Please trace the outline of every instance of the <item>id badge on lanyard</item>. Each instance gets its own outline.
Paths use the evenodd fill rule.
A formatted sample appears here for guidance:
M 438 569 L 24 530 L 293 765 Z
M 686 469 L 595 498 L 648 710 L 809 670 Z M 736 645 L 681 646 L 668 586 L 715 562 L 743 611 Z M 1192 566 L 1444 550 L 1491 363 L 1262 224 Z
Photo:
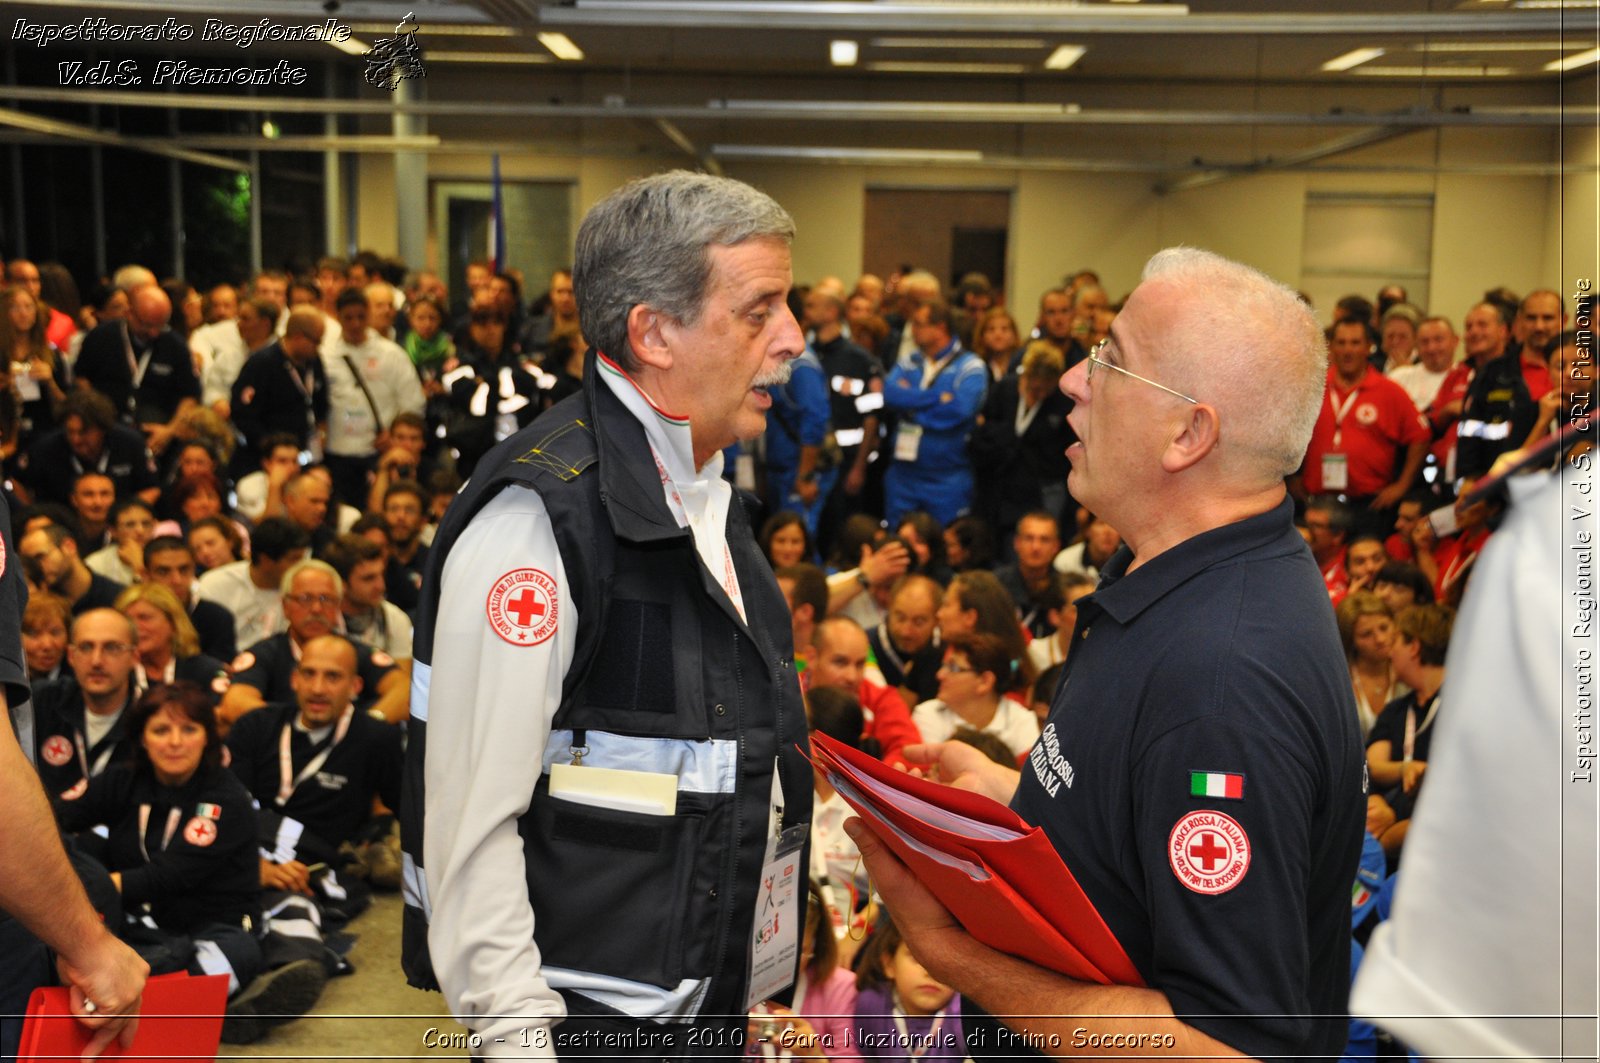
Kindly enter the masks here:
M 898 461 L 916 462 L 923 431 L 922 426 L 904 420 L 897 428 L 895 440 L 893 458 Z
M 806 869 L 802 864 L 802 851 L 809 834 L 810 823 L 797 824 L 769 837 L 757 894 L 756 915 L 750 953 L 750 986 L 746 1010 L 774 996 L 793 983 L 798 956 L 800 932 L 804 922 L 806 897 Z

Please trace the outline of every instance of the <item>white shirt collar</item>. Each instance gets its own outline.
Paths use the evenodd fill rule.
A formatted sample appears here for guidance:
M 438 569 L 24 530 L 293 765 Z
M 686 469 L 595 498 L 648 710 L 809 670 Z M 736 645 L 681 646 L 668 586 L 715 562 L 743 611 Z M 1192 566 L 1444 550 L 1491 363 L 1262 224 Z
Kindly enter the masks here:
M 692 437 L 688 417 L 669 413 L 661 409 L 618 364 L 602 354 L 596 359 L 601 379 L 644 427 L 647 438 L 666 467 L 666 471 L 675 484 L 690 485 L 699 480 L 720 478 L 722 470 L 723 456 L 719 449 L 698 471 L 694 466 Z

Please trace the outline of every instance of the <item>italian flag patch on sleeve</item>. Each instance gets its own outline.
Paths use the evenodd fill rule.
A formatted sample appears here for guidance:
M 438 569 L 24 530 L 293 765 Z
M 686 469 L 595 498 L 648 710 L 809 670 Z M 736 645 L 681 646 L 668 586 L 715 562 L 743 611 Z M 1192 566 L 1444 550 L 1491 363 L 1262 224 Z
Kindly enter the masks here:
M 1190 771 L 1190 796 L 1242 800 L 1244 778 L 1243 774 L 1218 772 Z

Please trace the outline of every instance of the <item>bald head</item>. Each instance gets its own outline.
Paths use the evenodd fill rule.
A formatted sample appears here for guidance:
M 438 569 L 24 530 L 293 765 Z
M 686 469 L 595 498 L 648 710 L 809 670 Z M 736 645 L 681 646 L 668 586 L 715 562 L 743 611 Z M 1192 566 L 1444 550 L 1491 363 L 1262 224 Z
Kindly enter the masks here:
M 153 339 L 166 329 L 172 312 L 171 300 L 159 286 L 150 285 L 138 288 L 131 295 L 128 323 L 131 330 L 146 340 Z
M 1168 321 L 1160 353 L 1162 382 L 1216 409 L 1227 446 L 1214 452 L 1225 473 L 1243 482 L 1268 483 L 1293 473 L 1300 466 L 1324 393 L 1327 353 L 1322 331 L 1310 310 L 1292 290 L 1252 268 L 1203 250 L 1173 247 L 1157 254 L 1146 265 L 1142 287 L 1147 300 L 1165 304 Z

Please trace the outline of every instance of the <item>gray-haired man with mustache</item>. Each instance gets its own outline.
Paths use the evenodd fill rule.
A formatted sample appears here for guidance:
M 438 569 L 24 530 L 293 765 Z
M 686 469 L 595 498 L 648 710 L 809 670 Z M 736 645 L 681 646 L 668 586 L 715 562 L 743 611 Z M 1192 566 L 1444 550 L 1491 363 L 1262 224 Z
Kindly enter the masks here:
M 805 343 L 789 307 L 791 219 L 771 198 L 737 181 L 678 171 L 632 182 L 595 205 L 579 229 L 574 280 L 581 326 L 590 344 L 582 390 L 488 453 L 442 522 L 427 568 L 418 618 L 405 802 L 407 973 L 413 984 L 440 986 L 453 1012 L 479 1036 L 482 1057 L 550 1058 L 641 1053 L 675 1059 L 737 1054 L 750 1004 L 780 994 L 797 972 L 793 933 L 803 921 L 811 771 L 796 749 L 806 733 L 785 602 L 753 539 L 745 504 L 722 477 L 723 447 L 763 432 L 772 395 Z

